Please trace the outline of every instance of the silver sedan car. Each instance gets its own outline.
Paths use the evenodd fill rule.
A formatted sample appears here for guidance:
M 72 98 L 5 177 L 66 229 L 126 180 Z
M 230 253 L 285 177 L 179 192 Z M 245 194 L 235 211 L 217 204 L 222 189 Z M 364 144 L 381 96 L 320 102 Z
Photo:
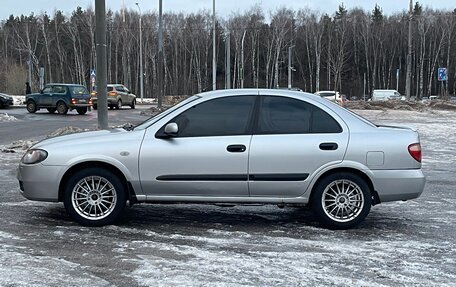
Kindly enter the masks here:
M 70 216 L 83 225 L 96 226 L 111 224 L 122 215 L 125 206 L 137 203 L 255 203 L 285 205 L 309 205 L 324 226 L 335 229 L 344 229 L 356 226 L 367 216 L 372 206 L 384 202 L 418 198 L 424 189 L 425 181 L 421 168 L 421 148 L 418 132 L 407 127 L 377 126 L 338 105 L 312 94 L 281 90 L 253 89 L 215 91 L 198 94 L 130 129 L 117 129 L 88 132 L 46 139 L 29 149 L 23 157 L 19 166 L 18 177 L 23 196 L 31 200 L 63 202 Z

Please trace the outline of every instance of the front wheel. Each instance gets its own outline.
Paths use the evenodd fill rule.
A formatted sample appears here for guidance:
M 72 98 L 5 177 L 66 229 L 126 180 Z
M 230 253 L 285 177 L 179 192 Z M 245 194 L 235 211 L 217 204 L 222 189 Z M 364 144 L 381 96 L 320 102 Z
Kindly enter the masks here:
M 134 99 L 131 104 L 131 106 L 130 104 L 131 109 L 135 109 L 136 103 L 136 99 Z
M 124 186 L 120 179 L 112 173 L 104 169 L 96 168 L 87 168 L 76 173 L 71 177 L 66 186 L 64 197 L 64 205 L 69 215 L 76 221 L 85 226 L 101 226 L 111 224 L 115 222 L 121 214 L 124 209 L 126 201 L 125 190 Z
M 28 112 L 31 113 L 35 113 L 37 111 L 37 107 L 36 103 L 32 100 L 30 100 L 29 102 L 28 100 L 26 107 Z
M 320 221 L 323 225 L 331 229 L 348 229 L 354 227 L 364 220 L 370 211 L 372 203 L 372 196 L 368 184 L 360 177 L 351 173 L 342 172 L 330 175 L 322 179 L 315 187 L 311 200 L 312 208 Z

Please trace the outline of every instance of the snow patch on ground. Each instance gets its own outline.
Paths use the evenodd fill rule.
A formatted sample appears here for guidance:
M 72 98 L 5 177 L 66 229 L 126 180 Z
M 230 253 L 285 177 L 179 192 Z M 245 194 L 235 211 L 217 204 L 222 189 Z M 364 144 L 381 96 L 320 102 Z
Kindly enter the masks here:
M 7 113 L 0 113 L 0 122 L 14 121 L 18 121 L 18 119 L 16 117 L 8 115 Z

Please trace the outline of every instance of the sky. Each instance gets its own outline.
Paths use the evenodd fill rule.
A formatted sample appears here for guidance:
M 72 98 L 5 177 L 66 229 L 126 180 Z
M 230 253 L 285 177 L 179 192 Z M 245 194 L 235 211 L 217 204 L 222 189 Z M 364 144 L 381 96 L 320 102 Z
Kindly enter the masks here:
M 312 0 L 216 0 L 216 13 L 222 17 L 227 17 L 234 13 L 246 11 L 256 4 L 260 5 L 264 12 L 273 11 L 279 8 L 285 7 L 297 10 L 306 8 L 327 13 L 332 15 L 337 9 L 339 4 L 343 2 L 348 9 L 358 7 L 371 11 L 377 2 L 385 14 L 390 14 L 407 9 L 409 0 L 323 0 L 318 1 Z M 0 0 L 0 20 L 6 19 L 12 14 L 16 16 L 23 14 L 29 16 L 32 12 L 36 15 L 46 12 L 51 15 L 56 9 L 61 10 L 68 16 L 78 5 L 85 9 L 90 6 L 94 7 L 95 1 L 83 0 Z M 179 12 L 190 13 L 205 9 L 212 11 L 212 0 L 163 0 L 163 12 Z M 115 11 L 120 10 L 123 5 L 128 9 L 138 9 L 135 4 L 137 1 L 143 13 L 149 11 L 158 10 L 158 0 L 106 0 L 106 7 Z M 425 7 L 430 7 L 436 9 L 441 9 L 452 10 L 456 8 L 456 0 L 420 0 L 419 2 Z

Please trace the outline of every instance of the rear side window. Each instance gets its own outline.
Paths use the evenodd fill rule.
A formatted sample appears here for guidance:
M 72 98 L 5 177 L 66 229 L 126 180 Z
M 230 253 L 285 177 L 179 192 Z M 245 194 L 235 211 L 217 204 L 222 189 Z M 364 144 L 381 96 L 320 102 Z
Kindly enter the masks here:
M 256 133 L 259 134 L 296 134 L 319 133 L 341 133 L 342 129 L 335 119 L 323 110 L 313 105 L 303 101 L 291 98 L 266 96 L 262 97 Z
M 113 87 L 112 86 L 108 86 L 107 89 L 108 92 L 113 91 Z
M 76 87 L 71 87 L 72 93 L 74 95 L 87 95 L 88 93 L 87 89 L 85 87 L 79 86 L 74 86 Z
M 250 120 L 255 100 L 255 96 L 235 96 L 231 97 L 225 97 L 207 101 L 197 105 L 185 111 L 170 121 L 177 123 L 179 128 L 178 137 L 193 137 L 216 136 L 242 135 L 247 133 Z

